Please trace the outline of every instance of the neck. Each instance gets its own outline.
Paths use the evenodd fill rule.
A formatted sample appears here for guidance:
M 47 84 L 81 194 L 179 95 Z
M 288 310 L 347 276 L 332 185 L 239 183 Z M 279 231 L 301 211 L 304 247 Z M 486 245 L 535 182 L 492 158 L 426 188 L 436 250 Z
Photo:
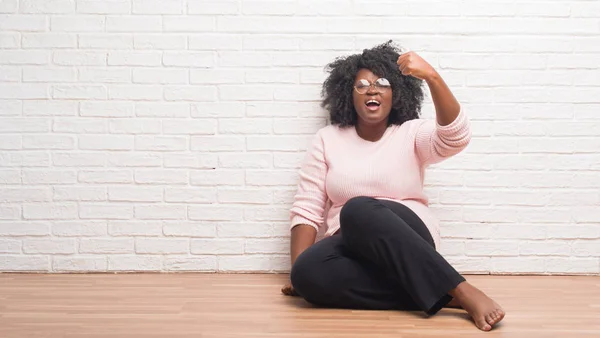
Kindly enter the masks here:
M 387 128 L 387 123 L 379 123 L 375 125 L 368 125 L 358 122 L 355 127 L 358 135 L 362 138 L 368 141 L 375 142 L 381 139 Z

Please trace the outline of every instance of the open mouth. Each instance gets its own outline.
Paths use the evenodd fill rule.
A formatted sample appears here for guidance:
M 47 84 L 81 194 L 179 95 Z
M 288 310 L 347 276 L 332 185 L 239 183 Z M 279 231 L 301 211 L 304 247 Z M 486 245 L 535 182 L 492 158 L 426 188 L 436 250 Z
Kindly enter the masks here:
M 379 101 L 373 99 L 366 101 L 366 106 L 369 110 L 373 111 L 377 110 L 380 106 L 381 105 Z

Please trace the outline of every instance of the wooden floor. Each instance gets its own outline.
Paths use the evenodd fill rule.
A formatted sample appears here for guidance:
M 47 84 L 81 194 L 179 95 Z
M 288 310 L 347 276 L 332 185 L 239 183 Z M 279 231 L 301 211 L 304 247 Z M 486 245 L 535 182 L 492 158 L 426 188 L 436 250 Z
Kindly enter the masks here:
M 301 299 L 283 296 L 278 292 L 286 277 L 282 275 L 228 275 L 206 274 L 39 275 L 21 274 L 0 274 L 0 338 L 107 337 L 187 337 L 202 338 L 255 337 L 396 337 L 539 337 L 600 337 L 600 277 L 546 277 L 468 276 L 469 280 L 492 296 L 504 307 L 508 314 L 501 326 L 489 333 L 479 332 L 461 310 L 445 309 L 431 319 L 414 312 L 333 310 L 313 308 Z

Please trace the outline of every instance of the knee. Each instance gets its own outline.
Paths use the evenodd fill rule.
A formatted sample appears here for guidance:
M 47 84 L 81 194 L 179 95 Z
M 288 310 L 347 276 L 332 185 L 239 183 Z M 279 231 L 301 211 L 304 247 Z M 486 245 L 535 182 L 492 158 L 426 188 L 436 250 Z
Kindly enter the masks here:
M 292 285 L 298 294 L 304 297 L 305 293 L 315 288 L 310 284 L 312 284 L 314 279 L 310 277 L 314 276 L 314 269 L 311 265 L 307 260 L 305 256 L 301 254 L 293 265 L 290 274 L 290 280 Z
M 365 216 L 372 207 L 373 203 L 378 202 L 375 198 L 363 196 L 359 196 L 350 199 L 345 203 L 340 212 L 340 222 L 342 227 L 345 227 L 351 224 L 355 224 L 357 220 Z
M 323 296 L 329 294 L 332 284 L 326 281 L 327 275 L 313 262 L 305 256 L 300 255 L 292 267 L 290 275 L 291 284 L 299 295 L 311 303 L 318 304 L 322 300 Z
M 306 270 L 306 266 L 302 261 L 302 255 L 300 255 L 292 266 L 291 268 L 290 275 L 290 281 L 295 290 L 298 291 L 299 287 L 304 283 L 305 276 L 307 272 Z

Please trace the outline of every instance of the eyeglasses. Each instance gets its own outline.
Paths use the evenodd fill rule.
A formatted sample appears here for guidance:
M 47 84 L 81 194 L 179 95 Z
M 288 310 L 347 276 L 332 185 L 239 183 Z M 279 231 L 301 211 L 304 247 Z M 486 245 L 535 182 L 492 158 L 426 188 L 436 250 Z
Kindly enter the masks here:
M 364 94 L 368 92 L 371 86 L 374 86 L 375 90 L 379 93 L 383 93 L 390 89 L 391 86 L 388 80 L 384 78 L 379 78 L 373 83 L 371 83 L 365 79 L 360 79 L 353 88 L 360 94 Z

